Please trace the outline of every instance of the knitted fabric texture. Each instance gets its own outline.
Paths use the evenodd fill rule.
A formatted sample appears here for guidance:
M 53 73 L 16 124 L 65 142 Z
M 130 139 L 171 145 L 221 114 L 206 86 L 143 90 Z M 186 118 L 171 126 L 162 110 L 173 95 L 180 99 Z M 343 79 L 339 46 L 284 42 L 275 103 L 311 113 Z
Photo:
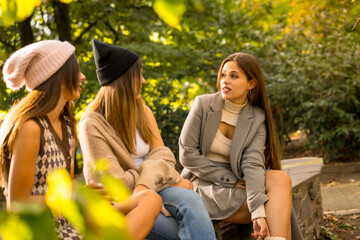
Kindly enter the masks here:
M 127 49 L 119 47 L 93 39 L 92 41 L 92 45 L 96 67 L 96 71 L 99 82 L 101 86 L 105 86 L 119 78 L 122 75 L 135 63 L 138 58 L 138 55 L 131 51 Z
M 222 112 L 221 122 L 224 122 L 232 126 L 236 126 L 238 116 L 242 109 L 246 106 L 247 102 L 247 100 L 244 104 L 240 105 L 232 103 L 229 101 L 225 100 Z
M 3 71 L 4 80 L 7 87 L 13 90 L 20 89 L 24 84 L 29 92 L 38 86 L 47 80 L 60 69 L 69 58 L 75 51 L 75 47 L 69 43 L 56 40 L 46 40 L 28 45 L 20 49 L 11 55 L 9 59 L 6 62 Z
M 208 154 L 207 157 L 212 160 L 218 162 L 222 162 L 229 163 L 230 159 L 230 149 L 232 142 L 232 140 L 226 137 L 218 130 L 213 141 Z M 234 104 L 227 100 L 225 100 L 222 110 L 222 114 L 221 121 L 228 124 L 232 126 L 236 126 L 237 121 L 239 114 L 244 107 L 247 103 L 240 105 Z

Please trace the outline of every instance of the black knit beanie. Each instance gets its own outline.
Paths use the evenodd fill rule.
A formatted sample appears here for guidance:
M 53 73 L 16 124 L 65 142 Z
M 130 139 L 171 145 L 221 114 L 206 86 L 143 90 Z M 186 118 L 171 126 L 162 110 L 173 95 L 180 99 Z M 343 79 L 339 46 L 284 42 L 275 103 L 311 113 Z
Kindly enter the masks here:
M 107 85 L 115 80 L 125 73 L 136 61 L 138 59 L 138 55 L 131 51 L 127 49 L 119 47 L 93 39 L 92 40 L 92 45 L 96 67 L 96 71 L 99 82 L 101 86 Z

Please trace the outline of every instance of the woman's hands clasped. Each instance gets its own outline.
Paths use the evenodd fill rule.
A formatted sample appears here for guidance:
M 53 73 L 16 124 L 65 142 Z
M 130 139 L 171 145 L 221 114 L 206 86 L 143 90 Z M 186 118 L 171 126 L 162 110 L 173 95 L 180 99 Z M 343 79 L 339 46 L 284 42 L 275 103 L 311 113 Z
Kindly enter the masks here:
M 240 180 L 239 180 L 235 183 L 234 187 L 236 188 L 240 188 L 245 190 L 246 189 L 245 182 L 244 182 Z
M 254 233 L 252 233 L 252 236 L 257 239 L 255 240 L 260 240 L 268 236 L 270 236 L 269 229 L 267 224 L 266 219 L 261 217 L 262 218 L 257 218 L 253 220 L 253 227 Z

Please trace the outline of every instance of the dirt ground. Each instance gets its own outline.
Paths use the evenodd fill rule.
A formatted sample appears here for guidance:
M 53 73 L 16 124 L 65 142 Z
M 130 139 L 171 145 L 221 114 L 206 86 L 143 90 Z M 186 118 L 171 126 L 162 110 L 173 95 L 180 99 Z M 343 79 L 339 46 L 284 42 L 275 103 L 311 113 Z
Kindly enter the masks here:
M 353 240 L 360 239 L 360 214 L 355 214 L 351 215 L 338 216 L 334 215 L 324 215 L 323 220 L 324 218 L 323 224 L 321 227 L 321 231 L 320 240 L 329 240 L 327 239 L 336 240 Z
M 323 221 L 321 225 L 321 232 L 319 240 L 360 240 L 360 212 L 359 214 L 355 214 L 339 216 L 333 215 L 323 215 Z M 331 185 L 335 185 L 356 182 L 360 181 L 360 172 L 343 172 L 345 171 L 337 172 L 332 170 L 330 171 L 323 171 L 320 177 L 321 184 L 322 186 L 330 184 Z M 283 159 L 312 156 L 322 157 L 321 153 L 317 153 L 310 151 L 304 150 L 300 141 L 293 141 L 286 147 L 283 155 Z M 341 166 L 342 163 L 332 163 L 331 165 Z M 325 165 L 324 169 L 328 165 Z

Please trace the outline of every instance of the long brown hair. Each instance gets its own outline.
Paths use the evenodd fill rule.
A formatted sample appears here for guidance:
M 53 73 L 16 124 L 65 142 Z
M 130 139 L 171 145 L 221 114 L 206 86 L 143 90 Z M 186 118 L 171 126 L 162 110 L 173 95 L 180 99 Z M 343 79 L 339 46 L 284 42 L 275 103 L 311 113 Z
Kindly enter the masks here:
M 248 81 L 253 80 L 256 82 L 256 86 L 249 92 L 248 96 L 248 100 L 251 105 L 261 107 L 265 112 L 265 121 L 267 134 L 266 136 L 265 161 L 265 167 L 269 169 L 281 169 L 280 161 L 280 157 L 278 147 L 278 136 L 276 130 L 275 123 L 273 117 L 266 90 L 265 82 L 261 67 L 259 63 L 255 57 L 249 54 L 245 53 L 234 53 L 226 58 L 222 63 L 218 72 L 217 85 L 218 90 L 220 90 L 220 83 L 222 70 L 226 62 L 234 61 L 237 65 L 244 73 L 247 77 Z
M 45 116 L 55 108 L 59 100 L 61 92 L 60 90 L 63 84 L 67 90 L 71 93 L 78 87 L 80 69 L 76 57 L 74 53 L 65 63 L 62 67 L 47 80 L 26 95 L 19 101 L 13 105 L 6 116 L 4 121 L 1 126 L 0 131 L 0 158 L 1 162 L 0 169 L 0 179 L 1 183 L 6 184 L 8 179 L 11 158 L 15 139 L 19 130 L 26 121 L 30 119 Z M 66 102 L 63 112 L 70 118 L 72 132 L 76 139 L 75 120 L 71 112 L 72 102 Z
M 101 113 L 114 129 L 119 136 L 130 153 L 136 153 L 136 130 L 137 128 L 141 136 L 146 143 L 150 144 L 153 136 L 148 119 L 145 113 L 145 102 L 141 97 L 139 98 L 142 74 L 142 62 L 139 58 L 124 74 L 114 81 L 105 86 L 102 86 L 98 92 L 94 100 L 90 103 L 85 112 L 84 115 L 93 112 L 97 112 Z

